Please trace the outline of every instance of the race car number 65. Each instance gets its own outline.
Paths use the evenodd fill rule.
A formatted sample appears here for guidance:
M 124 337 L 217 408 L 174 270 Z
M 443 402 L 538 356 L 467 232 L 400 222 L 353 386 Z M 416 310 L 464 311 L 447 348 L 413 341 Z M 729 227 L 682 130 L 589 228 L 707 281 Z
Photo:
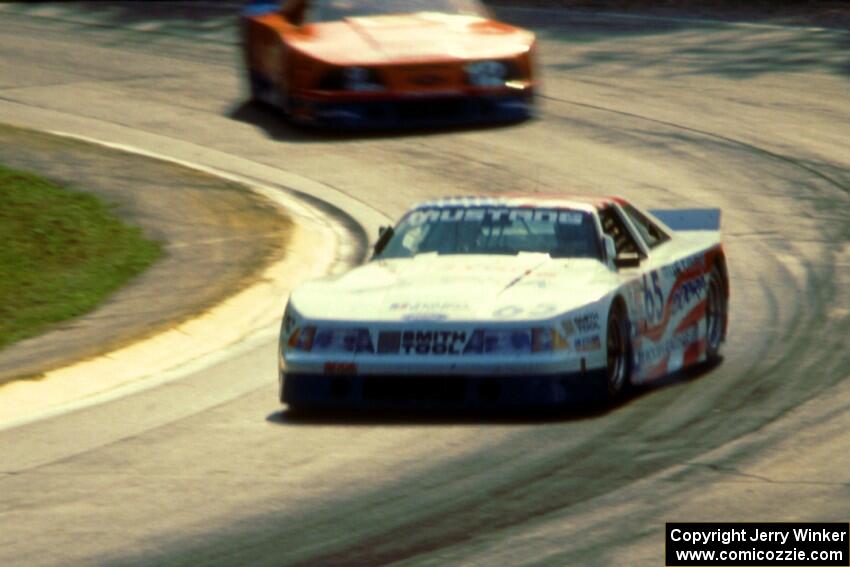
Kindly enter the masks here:
M 647 321 L 653 324 L 657 324 L 662 320 L 664 311 L 664 298 L 663 293 L 660 287 L 658 272 L 651 272 L 651 288 L 645 273 L 643 276 L 644 307 Z

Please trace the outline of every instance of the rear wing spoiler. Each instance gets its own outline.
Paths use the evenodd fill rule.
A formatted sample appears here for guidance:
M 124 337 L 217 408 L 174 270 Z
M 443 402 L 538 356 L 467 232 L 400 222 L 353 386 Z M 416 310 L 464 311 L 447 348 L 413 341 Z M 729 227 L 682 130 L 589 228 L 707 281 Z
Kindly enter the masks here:
M 721 211 L 717 208 L 707 208 L 703 209 L 672 209 L 650 210 L 651 214 L 663 222 L 667 226 L 675 231 L 719 231 L 720 227 L 720 219 Z

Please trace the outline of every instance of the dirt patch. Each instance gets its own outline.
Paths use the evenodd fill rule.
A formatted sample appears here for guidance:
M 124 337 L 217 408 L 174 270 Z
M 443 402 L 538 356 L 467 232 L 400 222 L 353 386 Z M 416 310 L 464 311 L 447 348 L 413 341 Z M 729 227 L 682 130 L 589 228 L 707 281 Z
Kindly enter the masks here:
M 28 376 L 32 377 L 75 361 L 96 356 L 160 332 L 199 314 L 253 282 L 269 262 L 282 258 L 291 222 L 278 209 L 243 186 L 173 164 L 50 135 L 0 125 L 0 161 L 10 167 L 35 172 L 61 185 L 87 190 L 114 206 L 114 212 L 128 223 L 142 228 L 146 236 L 163 244 L 163 258 L 88 314 L 53 326 L 44 334 L 15 344 L 0 351 L 0 383 Z
M 792 0 L 752 0 L 743 2 L 739 0 L 524 0 L 520 2 L 508 0 L 485 0 L 491 5 L 555 8 L 564 8 L 600 12 L 612 12 L 644 15 L 716 19 L 718 20 L 755 22 L 788 25 L 807 25 L 836 28 L 850 29 L 850 1 Z

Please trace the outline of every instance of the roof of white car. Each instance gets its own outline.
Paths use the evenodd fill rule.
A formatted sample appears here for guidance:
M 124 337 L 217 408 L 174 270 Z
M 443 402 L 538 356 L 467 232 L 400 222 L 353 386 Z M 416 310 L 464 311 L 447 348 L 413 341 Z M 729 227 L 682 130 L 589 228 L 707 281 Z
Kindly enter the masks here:
M 549 194 L 507 194 L 496 196 L 452 196 L 419 203 L 413 208 L 466 207 L 490 207 L 494 206 L 511 207 L 562 208 L 592 212 L 606 207 L 614 202 L 623 202 L 620 198 L 577 195 Z

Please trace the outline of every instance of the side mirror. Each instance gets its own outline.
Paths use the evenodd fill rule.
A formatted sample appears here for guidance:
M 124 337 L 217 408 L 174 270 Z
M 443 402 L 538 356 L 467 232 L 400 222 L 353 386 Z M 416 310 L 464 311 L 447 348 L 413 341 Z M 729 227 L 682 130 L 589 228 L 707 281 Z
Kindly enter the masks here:
M 614 260 L 614 265 L 618 268 L 628 268 L 637 267 L 640 265 L 641 259 L 640 254 L 633 252 L 623 252 L 616 256 Z
M 392 226 L 383 226 L 379 228 L 379 233 L 378 239 L 374 245 L 374 255 L 380 254 L 392 238 L 394 234 L 394 230 Z

